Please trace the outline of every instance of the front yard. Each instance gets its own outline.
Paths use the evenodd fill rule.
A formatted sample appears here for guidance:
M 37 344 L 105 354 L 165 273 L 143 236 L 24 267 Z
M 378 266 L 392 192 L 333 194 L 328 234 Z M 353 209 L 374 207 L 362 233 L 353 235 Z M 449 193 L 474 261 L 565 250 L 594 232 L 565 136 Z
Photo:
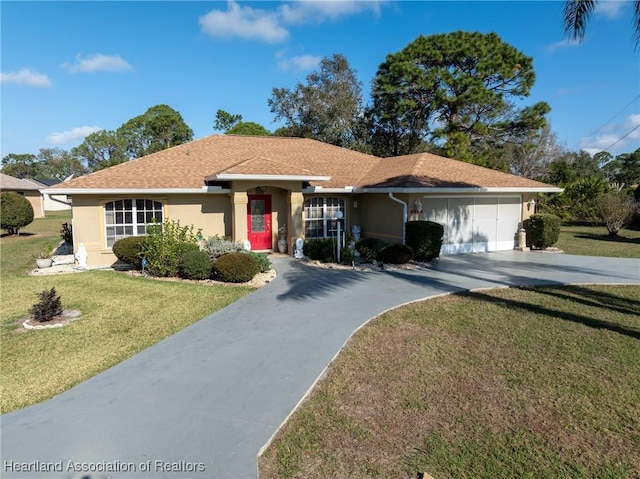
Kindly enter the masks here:
M 628 229 L 624 229 L 620 230 L 618 237 L 609 237 L 606 228 L 598 226 L 574 224 L 562 224 L 559 239 L 555 246 L 569 254 L 593 256 L 619 257 L 640 258 L 640 231 Z
M 35 266 L 34 253 L 47 241 L 59 241 L 60 224 L 70 220 L 67 213 L 49 213 L 46 219 L 37 219 L 21 232 L 21 236 L 1 237 L 0 242 L 0 272 L 1 290 L 0 331 L 2 346 L 0 369 L 2 380 L 1 412 L 5 413 L 45 400 L 85 380 L 235 301 L 254 290 L 245 286 L 183 284 L 176 282 L 162 282 L 111 271 L 96 271 L 48 276 L 29 276 L 25 273 Z M 28 317 L 30 308 L 37 300 L 36 293 L 55 286 L 65 309 L 81 311 L 80 318 L 64 328 L 16 332 L 18 320 Z
M 569 286 L 494 290 L 436 298 L 388 312 L 358 332 L 332 364 L 327 375 L 285 425 L 260 460 L 260 478 L 304 477 L 395 478 L 413 479 L 426 472 L 436 479 L 449 478 L 489 479 L 513 477 L 558 478 L 640 478 L 640 286 Z

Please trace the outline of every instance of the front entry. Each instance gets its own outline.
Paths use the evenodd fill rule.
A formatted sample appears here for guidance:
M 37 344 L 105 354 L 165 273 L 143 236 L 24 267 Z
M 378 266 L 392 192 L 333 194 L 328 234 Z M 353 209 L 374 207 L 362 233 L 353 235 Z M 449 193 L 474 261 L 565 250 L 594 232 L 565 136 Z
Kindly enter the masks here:
M 261 250 L 272 249 L 271 212 L 271 195 L 248 195 L 247 214 L 247 220 L 248 240 L 250 241 L 252 250 Z

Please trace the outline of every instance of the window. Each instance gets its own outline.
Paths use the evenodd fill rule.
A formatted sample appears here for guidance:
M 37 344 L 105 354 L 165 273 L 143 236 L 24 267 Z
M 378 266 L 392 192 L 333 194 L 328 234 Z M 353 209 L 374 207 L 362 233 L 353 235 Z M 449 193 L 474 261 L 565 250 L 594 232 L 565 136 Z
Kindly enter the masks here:
M 161 202 L 151 200 L 139 199 L 125 199 L 106 203 L 104 207 L 105 211 L 106 243 L 108 248 L 112 247 L 115 242 L 122 238 L 130 236 L 138 236 L 146 234 L 146 225 L 154 220 L 160 223 L 163 223 L 163 206 Z
M 315 197 L 305 200 L 304 204 L 305 222 L 305 237 L 309 239 L 314 238 L 325 238 L 335 236 L 337 232 L 338 221 L 340 221 L 341 230 L 344 231 L 344 218 L 340 220 L 335 220 L 335 215 L 338 210 L 345 212 L 345 200 L 334 197 Z

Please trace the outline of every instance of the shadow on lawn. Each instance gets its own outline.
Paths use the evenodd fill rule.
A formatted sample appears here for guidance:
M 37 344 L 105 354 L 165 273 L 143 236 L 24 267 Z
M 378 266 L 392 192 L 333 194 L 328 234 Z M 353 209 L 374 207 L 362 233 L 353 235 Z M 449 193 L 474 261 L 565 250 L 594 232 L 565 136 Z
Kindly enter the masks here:
M 605 329 L 636 339 L 640 339 L 640 328 L 604 320 L 598 318 L 598 309 L 611 310 L 624 314 L 633 315 L 640 315 L 640 301 L 632 300 L 601 291 L 596 291 L 578 286 L 565 286 L 559 287 L 545 286 L 543 287 L 527 287 L 522 289 L 537 293 L 571 301 L 586 305 L 592 308 L 595 314 L 588 316 L 562 311 L 558 311 L 539 304 L 526 303 L 505 298 L 500 298 L 481 292 L 473 292 L 467 293 L 468 296 L 496 303 L 500 303 L 510 308 L 524 310 L 582 324 L 597 329 Z
M 576 238 L 610 242 L 619 243 L 627 243 L 640 245 L 640 238 L 630 238 L 622 236 L 618 236 L 598 235 L 586 233 L 580 233 L 573 235 Z

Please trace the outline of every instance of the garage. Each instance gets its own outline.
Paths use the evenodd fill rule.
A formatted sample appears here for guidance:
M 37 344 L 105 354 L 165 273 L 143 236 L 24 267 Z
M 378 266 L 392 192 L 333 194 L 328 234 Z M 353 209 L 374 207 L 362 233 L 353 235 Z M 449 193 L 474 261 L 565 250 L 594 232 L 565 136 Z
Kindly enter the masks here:
M 522 200 L 520 196 L 460 196 L 438 197 L 427 196 L 422 200 L 424 219 L 444 225 L 444 239 L 441 254 L 445 255 L 506 250 L 512 250 L 517 244 L 517 235 L 520 225 Z

